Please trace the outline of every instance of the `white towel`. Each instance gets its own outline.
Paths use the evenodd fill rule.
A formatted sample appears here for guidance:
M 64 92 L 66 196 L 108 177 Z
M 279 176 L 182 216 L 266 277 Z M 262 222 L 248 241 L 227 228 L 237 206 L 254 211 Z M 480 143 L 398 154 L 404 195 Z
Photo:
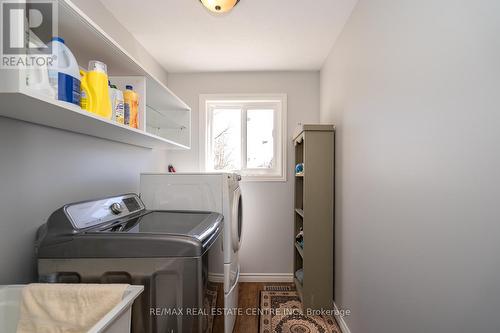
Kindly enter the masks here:
M 16 333 L 85 333 L 91 328 L 122 300 L 127 284 L 31 284 L 23 288 L 20 315 Z

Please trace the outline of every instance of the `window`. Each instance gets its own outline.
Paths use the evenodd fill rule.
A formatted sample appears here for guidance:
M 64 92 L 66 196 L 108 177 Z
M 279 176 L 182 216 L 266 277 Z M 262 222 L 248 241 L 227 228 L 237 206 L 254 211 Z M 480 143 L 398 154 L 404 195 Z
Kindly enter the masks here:
M 286 95 L 245 95 L 241 96 L 200 95 L 200 157 L 205 171 L 234 171 L 240 173 L 244 180 L 257 180 L 282 181 L 286 180 L 285 164 L 286 158 Z

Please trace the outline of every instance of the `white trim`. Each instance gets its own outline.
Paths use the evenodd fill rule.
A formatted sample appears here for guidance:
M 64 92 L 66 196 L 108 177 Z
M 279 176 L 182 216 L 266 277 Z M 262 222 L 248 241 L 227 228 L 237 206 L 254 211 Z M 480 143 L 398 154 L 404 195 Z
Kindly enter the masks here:
M 293 282 L 293 273 L 241 273 L 239 282 L 271 282 L 269 283 L 278 282 L 289 282 L 289 283 Z
M 198 166 L 198 170 L 202 172 L 205 170 L 206 152 L 206 143 L 208 139 L 208 133 L 206 123 L 207 125 L 207 116 L 206 103 L 209 98 L 204 95 L 199 95 L 199 106 L 198 110 L 199 126 L 198 124 L 199 142 L 198 151 L 199 155 Z
M 343 316 L 338 315 L 340 312 L 338 307 L 336 303 L 334 301 L 334 306 L 335 318 L 337 322 L 338 323 L 342 333 L 351 333 L 351 332 L 346 323 Z
M 206 170 L 206 159 L 207 149 L 206 143 L 210 140 L 209 136 L 210 134 L 207 128 L 207 102 L 222 102 L 227 103 L 232 101 L 237 102 L 259 102 L 280 101 L 281 107 L 279 111 L 280 116 L 281 130 L 280 136 L 281 144 L 281 165 L 280 169 L 281 175 L 277 176 L 271 175 L 255 175 L 243 176 L 242 182 L 287 182 L 287 170 L 288 166 L 287 155 L 288 144 L 287 131 L 287 94 L 283 93 L 275 94 L 199 94 L 199 107 L 198 111 L 199 117 L 199 161 L 198 168 L 201 172 Z
M 265 283 L 267 282 L 272 283 L 285 282 L 289 283 L 293 282 L 293 273 L 240 273 L 239 282 L 261 282 Z M 209 273 L 209 280 L 213 282 L 220 283 L 224 283 L 224 275 L 216 273 Z

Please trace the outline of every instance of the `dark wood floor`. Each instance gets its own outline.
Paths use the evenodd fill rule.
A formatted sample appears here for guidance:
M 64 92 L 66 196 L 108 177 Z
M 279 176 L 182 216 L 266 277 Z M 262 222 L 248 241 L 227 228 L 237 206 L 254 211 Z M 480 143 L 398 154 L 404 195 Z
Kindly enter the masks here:
M 246 309 L 258 308 L 259 306 L 260 293 L 266 285 L 288 285 L 293 286 L 293 284 L 285 283 L 239 283 L 239 307 L 243 309 L 243 313 L 247 313 Z M 258 333 L 259 321 L 259 315 L 243 315 L 237 317 L 233 333 Z M 224 333 L 224 329 L 223 316 L 217 316 L 214 321 L 213 333 Z M 223 288 L 219 288 L 219 294 L 217 300 L 217 307 L 223 307 Z

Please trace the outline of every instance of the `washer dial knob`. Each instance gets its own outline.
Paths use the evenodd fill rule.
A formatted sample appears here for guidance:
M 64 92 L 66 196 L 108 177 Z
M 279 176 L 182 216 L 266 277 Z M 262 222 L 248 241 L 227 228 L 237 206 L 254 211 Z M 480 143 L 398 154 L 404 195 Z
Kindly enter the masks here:
M 120 203 L 116 202 L 117 203 L 113 203 L 110 207 L 111 211 L 116 215 L 117 215 L 123 212 L 123 207 Z

